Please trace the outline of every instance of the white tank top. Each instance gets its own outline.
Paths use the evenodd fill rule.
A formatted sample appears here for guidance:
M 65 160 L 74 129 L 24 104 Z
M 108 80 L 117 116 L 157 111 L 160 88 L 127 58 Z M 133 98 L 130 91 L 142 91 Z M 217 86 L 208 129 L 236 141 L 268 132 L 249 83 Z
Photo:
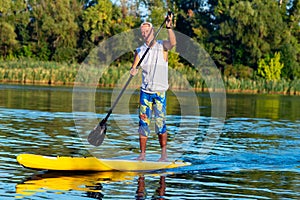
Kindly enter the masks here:
M 149 49 L 149 50 L 145 57 L 140 66 L 142 70 L 142 82 L 141 89 L 145 92 L 149 93 L 153 93 L 167 91 L 169 86 L 168 81 L 168 63 L 164 58 L 164 52 L 163 41 L 159 40 Z M 142 59 L 141 58 L 148 47 L 145 43 L 144 45 L 136 49 L 137 52 L 140 59 Z

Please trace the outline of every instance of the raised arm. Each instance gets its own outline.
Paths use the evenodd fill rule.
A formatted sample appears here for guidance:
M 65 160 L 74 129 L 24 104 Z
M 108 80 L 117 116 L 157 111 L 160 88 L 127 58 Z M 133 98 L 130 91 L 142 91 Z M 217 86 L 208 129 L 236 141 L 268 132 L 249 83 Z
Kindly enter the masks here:
M 176 37 L 173 30 L 172 29 L 172 19 L 173 15 L 167 16 L 169 18 L 166 22 L 166 26 L 168 33 L 168 40 L 165 40 L 163 44 L 165 49 L 167 50 L 171 50 L 176 44 Z

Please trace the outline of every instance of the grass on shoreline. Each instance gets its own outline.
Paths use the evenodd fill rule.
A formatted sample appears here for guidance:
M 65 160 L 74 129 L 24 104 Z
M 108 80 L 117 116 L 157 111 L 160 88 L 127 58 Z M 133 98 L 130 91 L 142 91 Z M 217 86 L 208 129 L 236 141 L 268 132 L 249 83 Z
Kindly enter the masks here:
M 0 82 L 4 83 L 8 83 L 52 85 L 70 85 L 83 83 L 84 84 L 89 82 L 88 77 L 100 77 L 98 83 L 99 86 L 108 87 L 115 87 L 124 74 L 128 73 L 130 65 L 118 66 L 110 66 L 103 70 L 102 69 L 101 76 L 97 68 L 88 68 L 88 71 L 81 77 L 77 76 L 80 64 L 68 64 L 52 62 L 30 61 L 6 61 L 0 63 Z M 234 77 L 223 77 L 223 82 L 226 92 L 235 93 L 269 94 L 300 95 L 300 79 L 290 80 L 281 79 L 280 81 L 267 81 L 261 78 L 255 80 L 247 79 L 238 79 Z M 180 76 L 170 76 L 170 89 L 185 89 L 187 84 L 186 79 L 189 85 L 197 91 L 207 91 L 209 90 L 202 76 L 191 68 L 186 67 L 175 71 L 179 71 Z M 210 88 L 210 92 L 211 90 L 217 91 L 219 86 L 216 88 Z M 214 79 L 214 77 L 209 77 L 210 79 Z

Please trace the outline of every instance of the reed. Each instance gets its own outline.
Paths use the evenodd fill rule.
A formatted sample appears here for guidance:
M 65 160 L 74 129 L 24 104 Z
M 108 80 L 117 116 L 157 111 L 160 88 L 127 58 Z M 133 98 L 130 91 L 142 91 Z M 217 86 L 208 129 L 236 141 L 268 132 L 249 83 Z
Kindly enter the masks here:
M 228 92 L 240 92 L 261 93 L 267 93 L 271 94 L 273 93 L 280 94 L 299 95 L 300 89 L 300 81 L 299 79 L 291 80 L 287 80 L 283 79 L 279 80 L 267 80 L 260 78 L 254 80 L 248 79 L 238 79 L 234 77 L 224 77 L 224 80 L 225 86 Z
M 73 64 L 70 65 L 66 64 L 62 64 L 54 62 L 29 61 L 23 61 L 9 61 L 0 63 L 0 81 L 5 82 L 33 83 L 59 84 L 65 84 L 74 82 L 76 73 L 78 66 Z
M 72 64 L 52 62 L 47 62 L 27 60 L 21 60 L 19 61 L 8 61 L 0 63 L 0 82 L 15 82 L 25 84 L 29 83 L 34 84 L 49 84 L 53 85 L 62 84 L 74 84 L 75 81 L 86 82 L 90 81 L 88 79 L 98 72 L 100 78 L 98 84 L 104 87 L 111 87 L 115 86 L 124 74 L 128 73 L 130 67 L 130 63 L 116 64 L 114 63 L 100 72 L 98 67 L 90 67 L 87 73 L 81 76 L 83 77 L 76 77 L 80 64 Z M 227 92 L 256 93 L 275 93 L 293 95 L 300 95 L 300 79 L 288 80 L 283 79 L 274 81 L 270 80 L 266 80 L 258 77 L 254 79 L 244 78 L 238 78 L 231 76 L 223 76 L 223 82 Z M 171 89 L 186 89 L 187 87 L 191 87 L 201 91 L 208 91 L 207 85 L 216 89 L 219 87 L 214 80 L 215 76 L 206 76 L 204 80 L 203 76 L 195 68 L 180 65 L 169 70 L 170 74 L 169 79 Z M 208 81 L 213 84 L 207 84 Z

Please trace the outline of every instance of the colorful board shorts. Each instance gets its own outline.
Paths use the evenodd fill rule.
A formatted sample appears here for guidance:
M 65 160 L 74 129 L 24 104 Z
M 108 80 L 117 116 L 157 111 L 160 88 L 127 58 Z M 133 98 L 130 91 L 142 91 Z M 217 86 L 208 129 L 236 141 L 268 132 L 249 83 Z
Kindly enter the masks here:
M 152 111 L 154 111 L 155 123 L 155 132 L 158 134 L 162 134 L 166 132 L 166 122 L 165 124 L 166 118 L 166 92 L 151 93 L 147 93 L 141 90 L 140 94 L 140 98 L 139 121 L 139 131 L 138 131 L 141 135 L 148 136 L 150 133 L 150 129 L 149 127 L 152 116 Z

